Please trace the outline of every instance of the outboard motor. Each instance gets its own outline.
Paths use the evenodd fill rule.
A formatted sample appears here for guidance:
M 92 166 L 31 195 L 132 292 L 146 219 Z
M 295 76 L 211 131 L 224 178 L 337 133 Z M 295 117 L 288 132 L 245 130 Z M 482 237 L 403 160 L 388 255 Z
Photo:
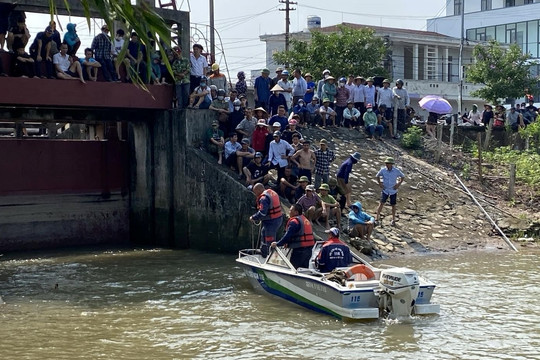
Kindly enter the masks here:
M 419 279 L 416 271 L 406 268 L 400 268 L 399 267 L 382 270 L 380 277 L 380 281 L 379 302 L 380 308 L 387 316 L 392 317 L 409 316 L 412 314 L 419 291 Z

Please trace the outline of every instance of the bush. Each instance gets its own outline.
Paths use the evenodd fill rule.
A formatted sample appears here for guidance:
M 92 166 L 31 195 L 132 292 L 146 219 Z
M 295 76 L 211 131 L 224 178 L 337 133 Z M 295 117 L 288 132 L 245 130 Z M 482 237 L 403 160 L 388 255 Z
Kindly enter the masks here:
M 422 138 L 423 133 L 422 129 L 416 126 L 411 126 L 413 127 L 408 128 L 406 132 L 402 135 L 401 143 L 404 148 L 413 149 L 419 149 L 423 147 Z
M 516 177 L 519 181 L 530 185 L 536 187 L 540 186 L 540 155 L 534 151 L 523 151 L 513 150 L 508 147 L 495 148 L 492 152 L 484 152 L 484 159 L 490 162 L 500 164 L 507 165 L 512 163 L 516 163 Z

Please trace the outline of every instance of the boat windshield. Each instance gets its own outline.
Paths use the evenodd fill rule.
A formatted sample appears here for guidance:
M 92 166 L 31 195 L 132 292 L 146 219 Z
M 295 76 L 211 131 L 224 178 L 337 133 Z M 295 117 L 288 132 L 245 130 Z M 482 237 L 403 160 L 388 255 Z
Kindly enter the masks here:
M 277 248 L 272 251 L 271 252 L 267 259 L 267 264 L 270 264 L 286 268 L 292 268 L 294 271 L 294 268 L 287 257 L 290 251 L 290 249 L 280 250 L 282 249 Z

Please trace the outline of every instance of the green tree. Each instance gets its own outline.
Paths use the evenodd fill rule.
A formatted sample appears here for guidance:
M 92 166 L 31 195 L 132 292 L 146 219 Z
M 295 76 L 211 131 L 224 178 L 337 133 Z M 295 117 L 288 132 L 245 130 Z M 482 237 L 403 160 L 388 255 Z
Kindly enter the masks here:
M 467 81 L 474 83 L 486 85 L 482 89 L 472 92 L 472 96 L 477 96 L 486 100 L 492 103 L 498 103 L 499 99 L 514 98 L 519 98 L 524 96 L 526 91 L 535 91 L 537 88 L 537 81 L 531 74 L 529 69 L 533 64 L 528 60 L 531 59 L 530 54 L 524 54 L 517 44 L 512 44 L 509 48 L 502 47 L 496 40 L 491 40 L 488 44 L 478 44 L 473 51 L 476 62 L 467 68 Z
M 91 12 L 96 11 L 102 19 L 106 22 L 110 29 L 114 29 L 113 24 L 115 20 L 123 22 L 128 30 L 127 33 L 135 30 L 141 42 L 148 46 L 155 39 L 160 39 L 156 43 L 168 69 L 172 73 L 171 68 L 161 41 L 165 44 L 170 44 L 172 30 L 158 14 L 154 10 L 151 4 L 143 1 L 138 5 L 133 5 L 130 0 L 80 0 L 89 28 L 91 28 Z M 56 0 L 49 0 L 50 15 L 52 21 L 57 13 Z M 151 60 L 151 51 L 147 51 L 147 73 L 150 74 L 152 61 Z M 126 41 L 122 50 L 119 55 L 119 61 L 122 61 L 127 51 L 128 42 Z M 132 74 L 132 79 L 136 79 L 136 82 L 144 87 L 136 72 L 131 69 Z M 70 12 L 69 0 L 64 0 L 64 6 Z
M 311 41 L 307 42 L 292 39 L 290 51 L 277 52 L 272 56 L 278 64 L 287 64 L 292 68 L 300 68 L 304 72 L 309 72 L 313 74 L 322 74 L 323 69 L 328 69 L 337 76 L 346 76 L 350 74 L 356 74 L 365 76 L 386 75 L 385 70 L 381 67 L 382 61 L 387 53 L 387 49 L 382 38 L 374 36 L 374 31 L 368 28 L 356 29 L 341 25 L 338 31 L 333 33 L 325 33 L 318 31 L 311 31 Z

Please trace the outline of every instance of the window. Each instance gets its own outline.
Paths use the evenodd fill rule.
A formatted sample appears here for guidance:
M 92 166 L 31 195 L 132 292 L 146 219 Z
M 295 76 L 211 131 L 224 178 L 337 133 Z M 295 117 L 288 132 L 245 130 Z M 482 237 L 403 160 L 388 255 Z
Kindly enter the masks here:
M 511 7 L 515 6 L 515 0 L 505 0 L 505 7 Z
M 492 8 L 492 0 L 481 0 L 481 11 L 487 10 L 491 10 Z
M 464 0 L 454 0 L 454 15 L 461 15 L 462 5 L 462 1 Z
M 524 0 L 524 4 L 530 4 L 534 3 L 534 0 Z

